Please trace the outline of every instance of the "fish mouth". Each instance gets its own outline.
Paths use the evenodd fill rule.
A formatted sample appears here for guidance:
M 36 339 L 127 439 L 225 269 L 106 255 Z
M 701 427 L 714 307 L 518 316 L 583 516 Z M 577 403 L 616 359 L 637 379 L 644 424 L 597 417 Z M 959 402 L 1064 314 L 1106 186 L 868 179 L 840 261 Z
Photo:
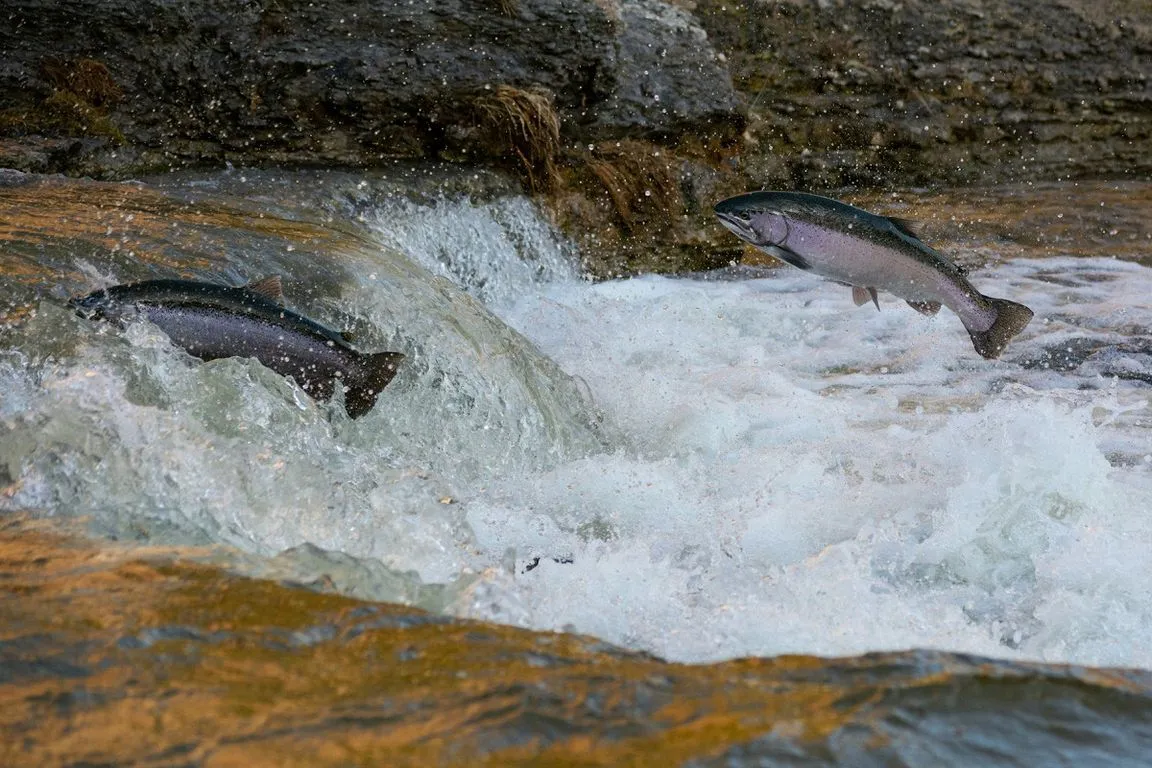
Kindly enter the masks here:
M 723 226 L 737 236 L 745 240 L 751 241 L 752 235 L 748 222 L 742 219 L 736 213 L 720 210 L 718 206 L 714 212 L 716 217 Z
M 67 300 L 67 305 L 74 310 L 77 314 L 86 319 L 91 319 L 94 313 L 94 309 L 84 304 L 84 297 L 72 297 Z
M 94 300 L 93 295 L 89 294 L 90 295 L 70 297 L 66 303 L 81 317 L 88 320 L 95 319 L 99 319 L 104 316 L 103 307 L 100 303 Z
M 719 220 L 726 225 L 734 225 L 738 220 L 736 214 L 726 211 L 716 209 L 714 213 Z

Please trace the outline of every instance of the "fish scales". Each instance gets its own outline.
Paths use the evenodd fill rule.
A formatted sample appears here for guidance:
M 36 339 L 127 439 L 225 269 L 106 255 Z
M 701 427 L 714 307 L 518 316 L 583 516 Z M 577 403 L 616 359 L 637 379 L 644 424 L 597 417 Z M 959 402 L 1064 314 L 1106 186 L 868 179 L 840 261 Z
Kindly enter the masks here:
M 85 317 L 123 323 L 139 315 L 153 323 L 190 354 L 204 360 L 250 356 L 281 375 L 290 376 L 314 399 L 327 400 L 334 394 L 337 381 L 344 387 L 346 411 L 355 419 L 372 408 L 380 391 L 389 383 L 404 355 L 396 352 L 362 353 L 349 346 L 343 335 L 282 306 L 279 278 L 270 278 L 241 288 L 184 280 L 158 280 L 108 287 L 69 302 Z
M 275 324 L 257 316 L 231 313 L 214 307 L 188 304 L 176 307 L 141 304 L 138 310 L 188 353 L 205 361 L 230 357 L 252 357 L 281 375 L 292 376 L 300 387 L 315 399 L 326 400 L 333 395 L 335 380 L 356 365 L 357 353 L 335 345 L 334 341 L 289 324 Z
M 977 352 L 988 359 L 998 357 L 1010 339 L 1022 331 L 1034 315 L 1030 309 L 1018 303 L 983 295 L 968 281 L 963 271 L 947 258 L 927 245 L 901 220 L 882 217 L 829 198 L 804 193 L 764 191 L 737 196 L 720 202 L 714 210 L 721 223 L 740 238 L 788 263 L 818 275 L 853 287 L 853 297 L 857 304 L 876 299 L 877 288 L 896 295 L 924 314 L 933 314 L 945 305 L 959 316 L 968 331 Z
M 938 301 L 961 317 L 967 327 L 986 332 L 995 321 L 997 314 L 990 304 L 967 280 L 956 266 L 934 252 L 925 252 L 896 237 L 867 236 L 873 230 L 866 226 L 855 226 L 847 232 L 840 232 L 803 222 L 793 224 L 789 243 L 802 253 L 814 271 L 827 279 L 853 286 L 871 287 L 891 293 L 911 302 L 927 302 Z

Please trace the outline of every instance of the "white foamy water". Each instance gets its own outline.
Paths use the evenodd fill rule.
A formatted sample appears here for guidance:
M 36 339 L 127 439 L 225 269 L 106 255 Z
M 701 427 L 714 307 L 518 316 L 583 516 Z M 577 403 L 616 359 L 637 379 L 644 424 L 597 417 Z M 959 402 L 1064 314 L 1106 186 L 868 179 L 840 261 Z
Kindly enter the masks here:
M 1019 260 L 971 276 L 984 292 L 1029 304 L 1037 316 L 997 362 L 979 358 L 954 314 L 925 318 L 890 296 L 881 296 L 882 311 L 853 305 L 849 290 L 792 270 L 732 273 L 728 279 L 639 278 L 592 285 L 575 277 L 574 253 L 524 199 L 490 203 L 392 204 L 376 220 L 380 243 L 408 253 L 412 263 L 360 254 L 343 262 L 351 281 L 319 291 L 310 311 L 325 323 L 341 317 L 375 332 L 366 343 L 405 350 L 410 360 L 371 414 L 353 423 L 251 360 L 192 361 L 147 323 L 122 331 L 88 326 L 49 301 L 0 358 L 0 507 L 92 516 L 101 530 L 160 541 L 172 530 L 231 545 L 290 573 L 331 574 L 340 587 L 369 596 L 408 600 L 421 582 L 449 585 L 435 597 L 455 613 L 540 628 L 573 630 L 689 662 L 780 653 L 852 654 L 871 650 L 928 647 L 1031 659 L 1152 667 L 1152 269 L 1108 259 Z M 287 262 L 305 286 L 310 263 Z M 331 557 L 307 544 L 350 555 Z
M 452 280 L 492 308 L 504 306 L 534 288 L 552 283 L 574 281 L 578 274 L 575 248 L 561 238 L 541 219 L 533 205 L 525 198 L 503 198 L 488 203 L 474 204 L 467 200 L 447 200 L 433 207 L 402 200 L 390 201 L 374 217 L 376 234 L 384 245 L 403 251 L 431 273 Z
M 568 280 L 504 291 L 494 310 L 591 389 L 592 396 L 626 436 L 626 446 L 525 476 L 494 476 L 461 499 L 478 548 L 474 567 L 489 568 L 456 609 L 476 617 L 583 632 L 684 661 L 785 653 L 846 654 L 917 646 L 1088 664 L 1152 666 L 1152 392 L 1151 271 L 1129 262 L 1061 258 L 1013 263 L 972 276 L 985 293 L 1025 302 L 1037 317 L 998 362 L 977 356 L 959 320 L 945 309 L 936 319 L 921 316 L 892 297 L 882 297 L 883 312 L 853 306 L 848 290 L 792 270 L 730 281 L 645 277 L 596 285 Z

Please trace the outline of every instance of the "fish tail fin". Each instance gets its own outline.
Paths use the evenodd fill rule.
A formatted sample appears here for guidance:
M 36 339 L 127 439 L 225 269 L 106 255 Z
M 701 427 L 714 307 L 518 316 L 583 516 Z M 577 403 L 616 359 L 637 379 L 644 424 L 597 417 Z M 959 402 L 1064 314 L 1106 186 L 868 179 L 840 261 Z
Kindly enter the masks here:
M 361 354 L 356 367 L 345 381 L 345 407 L 349 416 L 355 419 L 367 413 L 375 405 L 378 395 L 392 379 L 405 355 L 394 352 L 382 352 L 373 354 Z
M 1033 317 L 1033 311 L 1024 305 L 1004 299 L 984 297 L 997 312 L 997 316 L 991 327 L 984 331 L 975 331 L 968 328 L 975 350 L 982 356 L 989 359 L 997 359 L 1010 340 L 1025 328 Z

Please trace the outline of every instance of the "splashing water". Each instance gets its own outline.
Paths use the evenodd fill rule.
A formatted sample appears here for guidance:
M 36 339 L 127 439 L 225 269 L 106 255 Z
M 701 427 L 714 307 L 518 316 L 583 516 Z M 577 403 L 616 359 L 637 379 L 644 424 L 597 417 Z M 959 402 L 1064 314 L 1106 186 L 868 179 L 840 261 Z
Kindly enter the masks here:
M 1152 287 L 1152 272 L 1137 265 L 1099 260 L 1019 261 L 976 277 L 992 295 L 1011 295 L 1037 309 L 1037 320 L 1001 363 L 976 359 L 956 317 L 922 318 L 891 301 L 880 314 L 854 309 L 838 287 L 785 271 L 761 281 L 721 282 L 645 278 L 596 286 L 561 286 L 522 300 L 506 316 L 569 370 L 583 371 L 595 397 L 631 436 L 638 449 L 565 464 L 530 482 L 506 482 L 471 505 L 468 517 L 482 547 L 523 552 L 516 577 L 500 584 L 533 626 L 570 627 L 688 660 L 796 652 L 838 654 L 918 646 L 1096 664 L 1149 665 L 1152 646 L 1132 631 L 1152 621 L 1143 593 L 1152 569 L 1152 527 L 1144 513 L 1152 500 L 1151 391 L 1139 380 L 1116 375 L 1152 373 L 1152 347 L 1115 330 L 1122 322 L 1152 324 L 1145 296 Z M 1097 349 L 1072 371 L 1034 363 L 1043 350 Z M 1077 290 L 1052 291 L 1051 272 L 1061 273 Z
M 403 199 L 387 201 L 372 219 L 374 232 L 387 247 L 404 252 L 431 273 L 448 278 L 491 308 L 498 309 L 526 293 L 555 282 L 572 282 L 578 277 L 575 249 L 542 220 L 528 199 L 515 197 L 478 204 L 465 200 L 445 200 L 435 206 L 420 205 Z
M 577 280 L 570 250 L 524 199 L 488 203 L 391 204 L 372 223 L 383 251 L 399 250 L 440 278 L 409 267 L 384 277 L 379 258 L 357 257 L 339 303 L 317 305 L 405 342 L 417 361 L 361 423 L 348 423 L 304 400 L 291 383 L 246 360 L 192 365 L 153 328 L 93 332 L 62 310 L 45 307 L 0 365 L 1 458 L 14 489 L 3 504 L 116 518 L 107 528 L 157 538 L 178 529 L 268 556 L 306 542 L 459 587 L 449 611 L 540 628 L 573 629 L 684 661 L 791 652 L 838 654 L 916 646 L 1076 663 L 1152 667 L 1152 609 L 1146 599 L 1152 572 L 1152 432 L 1151 270 L 1136 264 L 1098 258 L 1019 259 L 972 275 L 978 289 L 1032 306 L 1037 317 L 998 362 L 980 360 L 953 314 L 927 319 L 888 297 L 882 312 L 853 306 L 845 289 L 793 271 L 733 272 L 724 279 L 646 277 L 595 285 Z M 29 352 L 36 334 L 84 340 L 48 359 Z
M 457 492 L 493 472 L 525 472 L 601 449 L 605 442 L 596 412 L 578 383 L 468 295 L 393 250 L 343 237 L 338 253 L 326 255 L 240 230 L 236 237 L 246 247 L 227 252 L 236 266 L 222 265 L 219 271 L 264 274 L 273 257 L 284 270 L 288 302 L 334 326 L 362 332 L 355 341 L 362 350 L 399 350 L 408 355 L 383 404 L 356 422 L 344 418 L 338 404 L 316 404 L 288 380 L 249 360 L 234 358 L 198 364 L 148 323 L 133 324 L 124 331 L 79 319 L 58 301 L 43 300 L 27 321 L 5 330 L 6 349 L 0 352 L 0 459 L 3 507 L 91 517 L 96 530 L 122 538 L 227 544 L 265 556 L 308 543 L 416 573 L 422 581 L 451 582 L 467 569 L 472 539 Z M 121 254 L 96 253 L 85 257 L 86 268 L 119 280 L 139 279 Z M 150 211 L 128 214 L 138 225 Z

